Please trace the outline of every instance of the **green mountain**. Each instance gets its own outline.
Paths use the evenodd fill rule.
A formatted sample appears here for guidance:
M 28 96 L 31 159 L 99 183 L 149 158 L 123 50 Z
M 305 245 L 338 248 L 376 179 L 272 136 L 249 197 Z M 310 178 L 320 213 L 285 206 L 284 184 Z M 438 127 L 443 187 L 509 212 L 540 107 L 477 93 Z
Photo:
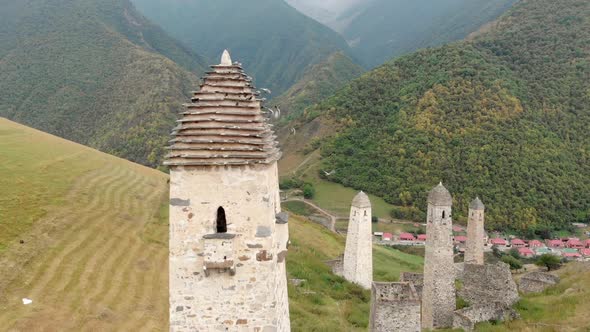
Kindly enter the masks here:
M 176 38 L 209 57 L 216 57 L 226 47 L 235 58 L 240 60 L 249 74 L 253 76 L 257 86 L 272 89 L 274 97 L 281 94 L 299 80 L 310 66 L 325 60 L 328 56 L 337 51 L 350 52 L 345 40 L 335 32 L 300 13 L 282 0 L 255 0 L 251 1 L 233 0 L 172 0 L 168 1 L 154 0 L 133 0 L 138 8 L 148 17 L 160 25 Z
M 0 115 L 51 133 L 145 164 L 156 165 L 175 118 L 175 112 L 188 91 L 195 86 L 196 78 L 193 73 L 204 72 L 204 60 L 168 36 L 158 27 L 139 14 L 128 0 L 93 1 L 89 0 L 40 0 L 20 1 L 0 0 L 0 104 Z
M 307 122 L 319 116 L 326 123 L 335 123 L 336 131 L 322 146 L 323 169 L 336 170 L 329 179 L 382 196 L 387 201 L 404 207 L 394 211 L 395 216 L 424 218 L 426 191 L 442 180 L 454 195 L 454 218 L 464 222 L 469 201 L 479 195 L 487 206 L 486 220 L 488 229 L 511 229 L 529 233 L 567 227 L 569 222 L 589 221 L 590 211 L 590 63 L 590 2 L 585 0 L 539 1 L 521 1 L 493 25 L 470 40 L 438 48 L 423 50 L 388 63 L 356 80 L 335 95 L 307 111 Z
M 272 104 L 280 106 L 283 115 L 288 115 L 283 119 L 290 119 L 300 115 L 305 108 L 318 102 L 334 94 L 338 89 L 342 87 L 353 79 L 358 77 L 364 72 L 363 68 L 354 63 L 349 57 L 340 52 L 337 52 L 328 57 L 325 61 L 312 66 L 307 70 L 302 78 L 288 90 L 280 96 L 272 100 Z
M 436 46 L 462 39 L 486 23 L 493 20 L 508 9 L 516 0 L 387 0 L 364 1 L 340 14 L 334 25 L 341 27 L 339 30 L 353 48 L 354 54 L 366 67 L 375 67 L 394 57 L 409 53 L 422 48 Z

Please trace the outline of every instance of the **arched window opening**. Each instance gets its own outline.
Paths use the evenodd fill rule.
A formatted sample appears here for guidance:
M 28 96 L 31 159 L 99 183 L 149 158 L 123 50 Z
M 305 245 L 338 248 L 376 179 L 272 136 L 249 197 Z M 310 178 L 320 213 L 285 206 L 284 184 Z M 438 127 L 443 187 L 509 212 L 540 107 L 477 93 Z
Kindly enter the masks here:
M 217 211 L 217 218 L 216 223 L 217 233 L 227 233 L 227 225 L 225 211 L 223 207 L 219 207 Z
M 365 209 L 364 214 L 364 216 L 367 216 L 367 211 Z
M 445 214 L 446 215 L 444 210 L 442 213 L 442 218 L 445 218 Z

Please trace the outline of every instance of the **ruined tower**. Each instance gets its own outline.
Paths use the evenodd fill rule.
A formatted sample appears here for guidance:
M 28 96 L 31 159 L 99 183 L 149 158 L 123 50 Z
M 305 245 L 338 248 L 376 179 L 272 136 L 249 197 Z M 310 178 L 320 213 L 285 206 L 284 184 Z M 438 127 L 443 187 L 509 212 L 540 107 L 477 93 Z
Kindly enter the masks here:
M 465 263 L 472 264 L 476 264 L 480 265 L 484 264 L 484 216 L 485 206 L 477 196 L 476 199 L 471 202 L 469 206 L 469 211 L 467 233 L 467 239 L 465 257 Z
M 172 134 L 173 138 L 165 162 L 170 169 L 170 217 L 169 272 L 170 331 L 290 331 L 285 264 L 288 237 L 287 218 L 280 210 L 277 164 L 280 154 L 274 135 L 261 110 L 261 103 L 249 79 L 238 63 L 232 63 L 229 53 L 225 51 L 219 65 L 215 65 L 204 79 L 199 91 L 193 93 L 192 103 L 186 104 L 182 116 Z
M 428 196 L 428 204 L 426 232 L 427 236 L 425 251 L 424 272 L 424 281 L 422 297 L 422 327 L 427 329 L 451 327 L 453 323 L 453 314 L 456 306 L 455 289 L 455 276 L 453 255 L 452 222 L 451 214 L 452 198 L 448 190 L 441 183 L 431 190 Z
M 373 272 L 372 265 L 372 243 L 371 204 L 367 195 L 361 191 L 353 199 L 350 213 L 343 264 L 343 274 L 344 278 L 367 289 L 371 288 Z

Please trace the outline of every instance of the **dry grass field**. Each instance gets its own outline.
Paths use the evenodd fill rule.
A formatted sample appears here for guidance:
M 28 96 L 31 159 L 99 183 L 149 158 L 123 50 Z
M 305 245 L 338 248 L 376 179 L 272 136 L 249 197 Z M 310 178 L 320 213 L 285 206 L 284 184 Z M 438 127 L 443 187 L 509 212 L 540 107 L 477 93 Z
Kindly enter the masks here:
M 17 331 L 45 331 L 164 330 L 167 321 L 167 253 L 164 233 L 168 226 L 160 209 L 167 199 L 167 176 L 160 172 L 146 168 L 8 121 L 0 118 L 0 187 L 2 191 L 0 202 L 0 276 L 0 330 Z M 21 298 L 32 298 L 33 304 L 24 306 Z

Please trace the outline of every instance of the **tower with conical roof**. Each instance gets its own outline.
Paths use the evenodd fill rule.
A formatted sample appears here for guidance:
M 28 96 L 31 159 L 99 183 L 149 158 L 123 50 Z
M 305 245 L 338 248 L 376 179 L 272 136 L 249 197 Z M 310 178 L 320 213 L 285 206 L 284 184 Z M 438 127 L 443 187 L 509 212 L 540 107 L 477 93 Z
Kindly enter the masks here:
M 422 328 L 428 329 L 449 327 L 453 326 L 453 316 L 456 305 L 455 290 L 455 276 L 453 254 L 452 225 L 451 211 L 452 207 L 452 198 L 448 190 L 441 183 L 431 190 L 428 196 L 428 204 L 426 232 L 427 236 L 425 251 L 424 272 L 424 281 L 422 297 Z
M 484 263 L 484 227 L 484 218 L 485 206 L 477 196 L 469 205 L 469 211 L 467 231 L 467 237 L 465 257 L 465 263 L 483 265 Z
M 361 191 L 353 198 L 349 219 L 343 263 L 343 274 L 344 278 L 367 289 L 371 288 L 373 278 L 372 257 L 372 243 L 371 204 L 367 195 Z
M 170 217 L 169 272 L 170 331 L 221 331 L 236 330 L 259 331 L 290 331 L 285 263 L 288 238 L 287 217 L 280 209 L 277 163 L 280 153 L 274 135 L 261 110 L 261 102 L 249 80 L 238 63 L 232 63 L 229 53 L 225 50 L 219 65 L 212 66 L 212 70 L 206 75 L 199 91 L 193 93 L 192 102 L 187 104 L 173 133 L 165 163 L 170 169 Z

